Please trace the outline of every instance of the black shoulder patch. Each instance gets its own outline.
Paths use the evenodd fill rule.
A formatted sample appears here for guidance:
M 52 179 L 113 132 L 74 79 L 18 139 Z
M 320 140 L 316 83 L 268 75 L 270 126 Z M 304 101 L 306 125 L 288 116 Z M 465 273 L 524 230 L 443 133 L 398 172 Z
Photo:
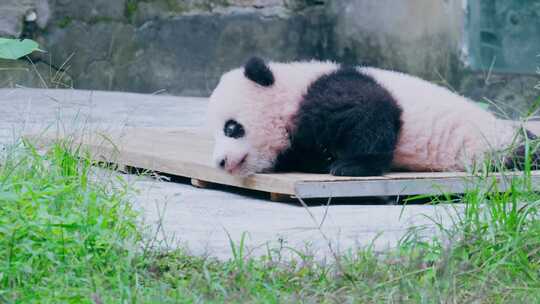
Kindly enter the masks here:
M 244 74 L 247 78 L 260 85 L 267 87 L 273 85 L 275 80 L 272 72 L 270 69 L 262 59 L 258 57 L 252 57 L 246 62 L 244 69 Z
M 346 176 L 380 175 L 390 170 L 402 123 L 401 118 L 402 110 L 392 95 L 374 79 L 355 68 L 342 67 L 334 72 L 320 77 L 309 86 L 294 120 L 295 128 L 290 134 L 291 140 L 290 148 L 277 157 L 274 167 L 275 171 L 298 171 L 324 173 Z

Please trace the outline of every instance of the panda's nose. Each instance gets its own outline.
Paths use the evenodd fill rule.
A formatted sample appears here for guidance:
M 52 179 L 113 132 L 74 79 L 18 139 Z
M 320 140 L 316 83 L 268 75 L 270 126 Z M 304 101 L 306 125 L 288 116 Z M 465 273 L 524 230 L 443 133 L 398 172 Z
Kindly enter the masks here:
M 224 169 L 226 164 L 226 159 L 224 158 L 220 160 L 218 164 L 220 168 Z

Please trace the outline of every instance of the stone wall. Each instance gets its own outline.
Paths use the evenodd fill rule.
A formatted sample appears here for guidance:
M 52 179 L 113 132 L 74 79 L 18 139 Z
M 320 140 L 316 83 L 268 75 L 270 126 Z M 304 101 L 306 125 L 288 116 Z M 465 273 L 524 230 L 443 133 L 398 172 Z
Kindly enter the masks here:
M 367 64 L 409 72 L 450 87 L 476 100 L 489 98 L 514 115 L 529 106 L 538 94 L 534 87 L 539 79 L 534 75 L 501 75 L 473 72 L 466 68 L 466 57 L 463 58 L 465 13 L 462 0 L 262 0 L 4 0 L 0 5 L 0 35 L 30 36 L 37 40 L 48 53 L 34 55 L 35 66 L 45 77 L 30 76 L 21 71 L 27 70 L 34 74 L 34 67 L 25 62 L 18 62 L 19 72 L 0 71 L 0 87 L 18 84 L 32 86 L 71 86 L 83 89 L 118 90 L 150 93 L 164 90 L 168 94 L 205 96 L 209 94 L 223 72 L 240 65 L 253 53 L 272 60 L 329 59 L 352 64 Z M 23 23 L 24 17 L 29 11 L 35 11 L 39 17 L 36 23 Z M 0 68 L 8 63 L 0 61 Z

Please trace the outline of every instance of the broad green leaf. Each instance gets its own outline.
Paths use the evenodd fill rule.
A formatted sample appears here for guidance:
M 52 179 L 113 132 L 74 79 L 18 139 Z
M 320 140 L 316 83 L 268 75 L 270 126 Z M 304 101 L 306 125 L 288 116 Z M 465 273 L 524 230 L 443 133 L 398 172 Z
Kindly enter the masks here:
M 28 39 L 21 40 L 17 39 L 0 38 L 0 59 L 10 59 L 15 60 L 25 56 L 35 51 L 39 51 L 39 45 L 35 41 Z

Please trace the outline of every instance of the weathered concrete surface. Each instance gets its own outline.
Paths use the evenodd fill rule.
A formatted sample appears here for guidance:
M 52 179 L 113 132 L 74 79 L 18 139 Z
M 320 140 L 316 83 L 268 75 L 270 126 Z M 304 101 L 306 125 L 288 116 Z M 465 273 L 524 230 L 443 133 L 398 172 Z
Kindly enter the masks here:
M 440 80 L 442 78 L 452 81 L 451 77 L 456 77 L 455 73 L 461 63 L 458 59 L 462 41 L 464 22 L 464 13 L 461 0 L 436 1 L 414 0 L 401 1 L 385 0 L 374 1 L 364 0 L 351 1 L 347 0 L 337 0 L 329 2 L 329 10 L 335 24 L 334 31 L 334 52 L 342 61 L 356 63 L 359 59 L 367 64 L 387 68 L 401 70 L 430 79 Z
M 439 233 L 435 227 L 434 220 L 449 228 L 452 219 L 464 206 L 428 206 L 414 205 L 404 206 L 379 204 L 351 205 L 314 206 L 307 209 L 295 204 L 274 203 L 259 198 L 211 190 L 199 189 L 184 185 L 171 186 L 164 183 L 140 182 L 135 184 L 144 191 L 137 199 L 137 205 L 144 210 L 145 220 L 155 227 L 160 223 L 168 245 L 185 244 L 194 254 L 206 254 L 222 258 L 232 257 L 231 240 L 238 246 L 244 233 L 248 252 L 256 256 L 267 254 L 269 249 L 274 250 L 284 247 L 281 253 L 284 256 L 296 256 L 289 248 L 312 254 L 319 258 L 332 258 L 332 253 L 345 253 L 372 245 L 375 250 L 382 250 L 397 245 L 398 241 L 406 235 L 409 229 L 417 229 L 419 236 L 431 236 Z
M 414 226 L 425 226 L 424 236 L 434 233 L 433 218 L 449 227 L 450 219 L 449 215 L 461 210 L 462 206 L 438 207 L 417 205 L 403 206 L 377 205 L 333 205 L 328 208 L 326 219 L 320 230 L 317 228 L 327 209 L 321 206 L 311 207 L 307 210 L 294 204 L 272 203 L 255 195 L 230 191 L 197 189 L 186 183 L 168 183 L 131 175 L 127 177 L 132 185 L 139 190 L 133 200 L 136 206 L 142 213 L 142 220 L 153 230 L 160 229 L 156 234 L 165 246 L 186 246 L 195 254 L 208 254 L 221 258 L 231 257 L 230 240 L 238 244 L 246 232 L 246 247 L 255 255 L 267 254 L 267 247 L 275 249 L 283 248 L 282 255 L 295 255 L 288 247 L 309 251 L 319 257 L 331 257 L 331 252 L 343 252 L 372 244 L 379 249 L 394 245 Z M 47 128 L 80 129 L 84 127 L 90 130 L 108 130 L 129 127 L 198 127 L 203 123 L 206 104 L 205 99 L 119 93 L 66 90 L 0 89 L 0 143 L 11 143 L 23 132 L 39 132 Z M 329 239 L 332 249 L 328 245 Z

